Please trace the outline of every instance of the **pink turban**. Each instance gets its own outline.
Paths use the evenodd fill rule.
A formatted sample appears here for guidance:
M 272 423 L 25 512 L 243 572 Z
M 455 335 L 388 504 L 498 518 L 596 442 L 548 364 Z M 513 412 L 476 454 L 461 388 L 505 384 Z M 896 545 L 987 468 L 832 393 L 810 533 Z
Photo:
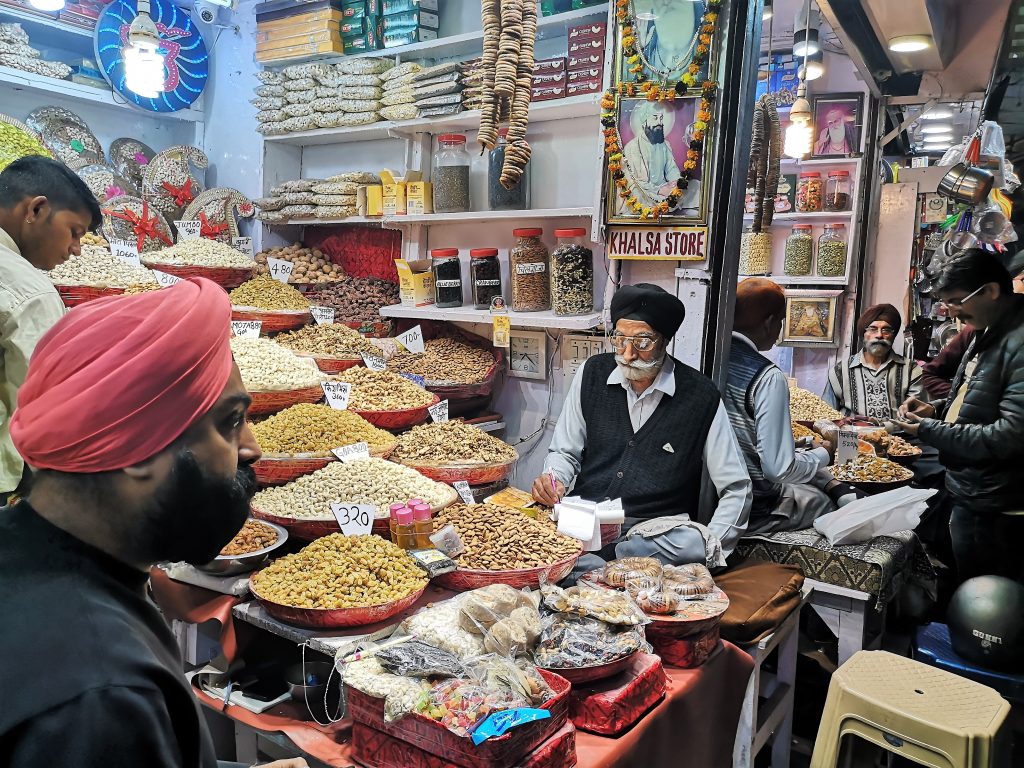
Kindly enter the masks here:
M 138 295 L 100 299 L 73 309 L 42 337 L 31 358 L 27 376 L 18 393 L 18 404 L 9 428 L 14 445 L 30 467 L 74 473 L 94 473 L 120 469 L 148 459 L 170 445 L 209 410 L 220 397 L 231 374 L 230 325 L 231 306 L 227 293 L 218 284 L 196 277 L 164 289 Z

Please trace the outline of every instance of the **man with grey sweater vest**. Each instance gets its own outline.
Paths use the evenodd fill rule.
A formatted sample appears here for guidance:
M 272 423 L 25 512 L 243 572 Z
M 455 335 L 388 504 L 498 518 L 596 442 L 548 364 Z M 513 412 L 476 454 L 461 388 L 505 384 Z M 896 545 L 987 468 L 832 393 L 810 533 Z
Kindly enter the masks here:
M 601 557 L 654 556 L 666 563 L 721 565 L 746 528 L 751 501 L 751 484 L 740 449 L 718 390 L 710 379 L 668 355 L 665 350 L 683 322 L 685 311 L 682 301 L 654 284 L 639 284 L 618 289 L 611 302 L 613 354 L 596 355 L 581 365 L 570 388 L 549 449 L 544 474 L 535 481 L 532 495 L 541 503 L 554 505 L 571 486 L 573 495 L 592 501 L 621 498 L 626 518 L 622 537 L 601 551 Z M 699 512 L 702 470 L 706 468 L 717 497 L 716 510 L 706 528 L 695 523 Z

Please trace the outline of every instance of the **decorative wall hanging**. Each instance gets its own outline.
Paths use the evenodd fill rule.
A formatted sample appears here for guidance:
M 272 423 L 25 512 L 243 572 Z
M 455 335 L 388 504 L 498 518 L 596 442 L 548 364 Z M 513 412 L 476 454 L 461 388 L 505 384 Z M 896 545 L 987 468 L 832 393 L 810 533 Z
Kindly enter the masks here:
M 205 174 L 193 171 L 193 167 L 201 171 L 208 167 L 208 158 L 200 149 L 186 145 L 177 145 L 157 154 L 146 167 L 144 173 L 143 193 L 147 200 L 170 221 L 181 220 L 186 209 L 205 188 L 203 181 Z
M 111 143 L 108 153 L 110 161 L 121 175 L 130 180 L 138 189 L 142 190 L 144 178 L 144 170 L 156 155 L 156 152 L 144 143 L 133 138 L 118 138 Z
M 240 235 L 236 216 L 244 218 L 252 217 L 256 211 L 253 203 L 241 192 L 231 188 L 221 187 L 208 190 L 200 194 L 184 211 L 182 220 L 199 220 L 201 224 L 200 236 L 210 239 L 214 239 L 231 246 L 234 238 Z
M 174 239 L 169 225 L 162 215 L 147 202 L 137 197 L 126 195 L 110 199 L 102 209 L 103 219 L 102 231 L 107 240 L 122 240 L 135 243 L 139 253 L 159 250 L 174 244 Z
M 135 0 L 115 0 L 102 13 L 96 27 L 95 50 L 103 74 L 113 88 L 128 101 L 147 111 L 163 113 L 172 112 L 187 108 L 197 100 L 205 88 L 209 73 L 209 57 L 203 38 L 188 13 L 167 0 L 151 0 L 151 16 L 160 34 L 166 74 L 163 92 L 155 98 L 143 97 L 127 88 L 122 50 L 127 43 L 129 27 L 137 14 Z
M 0 113 L 0 172 L 13 161 L 28 155 L 37 155 L 45 157 L 52 157 L 51 153 L 38 139 L 31 129 L 25 124 L 12 117 Z
M 782 335 L 782 344 L 790 346 L 837 346 L 837 306 L 842 290 L 817 291 L 813 290 L 786 290 L 786 315 Z
M 41 134 L 42 143 L 60 160 L 71 169 L 76 171 L 90 165 L 105 162 L 104 154 L 99 141 L 91 131 L 75 120 L 68 118 L 55 118 L 47 120 Z
M 105 204 L 110 199 L 125 195 L 140 196 L 140 190 L 128 179 L 119 174 L 115 168 L 108 164 L 93 164 L 78 170 L 77 174 L 86 184 L 101 205 Z

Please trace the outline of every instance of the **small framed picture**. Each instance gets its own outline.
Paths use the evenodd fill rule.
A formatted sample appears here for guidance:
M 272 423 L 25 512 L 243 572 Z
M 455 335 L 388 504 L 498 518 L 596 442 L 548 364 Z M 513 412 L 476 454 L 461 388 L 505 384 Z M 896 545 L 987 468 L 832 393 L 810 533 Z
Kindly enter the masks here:
M 814 135 L 812 155 L 816 157 L 846 157 L 859 152 L 861 148 L 863 94 L 855 93 L 817 95 L 813 100 Z
M 817 290 L 786 290 L 786 315 L 783 327 L 781 344 L 791 346 L 837 346 L 837 316 L 838 300 L 842 290 L 821 291 Z

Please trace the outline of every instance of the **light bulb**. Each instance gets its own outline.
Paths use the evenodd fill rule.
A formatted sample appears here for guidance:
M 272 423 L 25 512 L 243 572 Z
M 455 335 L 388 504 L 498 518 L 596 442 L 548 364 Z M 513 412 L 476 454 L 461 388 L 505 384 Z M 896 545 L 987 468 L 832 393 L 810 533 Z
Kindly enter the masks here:
M 773 4 L 773 0 L 764 0 L 762 19 L 764 22 L 772 18 L 774 14 Z
M 934 120 L 947 119 L 953 117 L 953 111 L 949 107 L 941 106 L 936 106 L 921 115 L 919 119 L 926 120 Z
M 888 47 L 890 51 L 902 53 L 911 53 L 925 50 L 933 46 L 933 41 L 931 37 L 927 35 L 916 34 L 914 35 L 906 35 L 890 38 L 888 42 Z
M 155 98 L 163 92 L 165 80 L 164 58 L 153 45 L 137 44 L 126 48 L 123 52 L 125 69 L 126 87 L 143 98 Z
M 66 4 L 65 0 L 29 0 L 29 4 L 33 7 L 40 10 L 48 12 L 54 12 L 62 10 Z
M 951 125 L 947 124 L 932 124 L 921 127 L 920 132 L 923 134 L 931 134 L 952 133 L 953 129 Z
M 791 121 L 785 131 L 783 154 L 794 159 L 801 159 L 810 154 L 812 147 L 813 130 L 809 123 Z
M 794 34 L 793 53 L 794 57 L 800 57 L 809 56 L 815 54 L 821 50 L 819 42 L 819 33 L 817 29 L 813 27 L 809 29 L 797 29 Z
M 804 81 L 811 81 L 820 78 L 825 72 L 823 51 L 819 50 L 817 53 L 811 54 L 806 57 L 806 68 L 802 62 L 798 68 L 798 79 Z

